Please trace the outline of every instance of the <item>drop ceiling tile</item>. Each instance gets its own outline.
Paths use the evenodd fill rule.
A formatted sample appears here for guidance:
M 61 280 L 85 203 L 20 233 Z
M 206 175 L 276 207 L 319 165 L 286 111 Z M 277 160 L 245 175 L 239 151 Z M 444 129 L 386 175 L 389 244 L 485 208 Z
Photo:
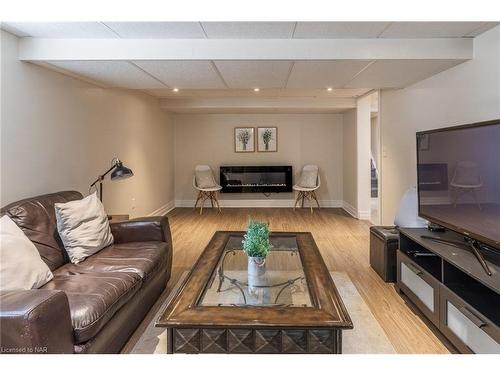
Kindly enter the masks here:
M 227 84 L 229 88 L 280 88 L 284 87 L 289 73 L 292 61 L 215 61 L 215 64 Z
M 164 88 L 165 86 L 132 64 L 126 61 L 48 61 L 48 63 L 55 66 L 84 77 L 96 81 L 101 82 L 109 86 L 114 87 L 133 89 L 145 89 Z
M 105 22 L 105 24 L 117 33 L 122 38 L 177 38 L 181 39 L 186 38 L 205 38 L 205 36 L 199 22 Z
M 391 23 L 387 22 L 298 22 L 294 34 L 294 38 L 376 38 Z
M 381 35 L 382 38 L 438 38 L 459 37 L 463 37 L 483 26 L 484 22 L 393 22 Z
M 235 39 L 248 38 L 290 38 L 292 34 L 295 23 L 293 22 L 203 22 L 202 25 L 206 33 L 208 38 L 217 38 L 226 39 L 230 38 Z
M 23 37 L 58 38 L 116 38 L 117 36 L 103 24 L 99 22 L 9 22 L 5 23 L 2 23 L 2 27 L 18 36 Z
M 364 88 L 368 87 L 377 88 L 402 88 L 452 67 L 462 62 L 458 60 L 378 60 L 370 65 L 345 86 L 345 88 Z
M 134 61 L 134 63 L 169 86 L 184 89 L 220 89 L 226 87 L 214 69 L 210 61 Z
M 335 88 L 341 88 L 348 82 L 358 73 L 370 63 L 370 60 L 334 60 L 330 61 L 295 61 L 292 71 L 287 83 L 287 88 L 300 88 L 311 89 L 316 88 L 318 89 L 330 87 Z

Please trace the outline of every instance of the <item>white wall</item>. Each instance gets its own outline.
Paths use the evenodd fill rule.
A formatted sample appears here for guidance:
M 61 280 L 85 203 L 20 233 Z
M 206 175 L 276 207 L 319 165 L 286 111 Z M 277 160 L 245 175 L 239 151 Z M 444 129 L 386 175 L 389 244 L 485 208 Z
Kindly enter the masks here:
M 345 208 L 352 216 L 357 216 L 358 201 L 357 188 L 357 116 L 357 109 L 353 109 L 343 113 L 343 195 L 343 199 Z
M 356 125 L 357 129 L 356 133 L 357 147 L 357 196 L 358 194 L 357 202 L 358 218 L 363 219 L 369 219 L 371 214 L 371 195 L 370 191 L 371 181 L 370 165 L 371 145 L 371 107 L 372 99 L 370 94 L 357 100 L 357 117 Z
M 173 126 L 168 115 L 160 109 L 156 99 L 146 95 L 123 90 L 103 89 L 32 64 L 20 62 L 17 58 L 17 36 L 1 31 L 1 188 L 1 206 L 22 198 L 61 190 L 74 189 L 86 194 L 90 183 L 109 167 L 112 158 L 117 155 L 136 174 L 133 178 L 117 182 L 105 181 L 104 202 L 108 213 L 127 213 L 133 216 L 148 214 L 173 200 Z
M 338 114 L 324 115 L 307 114 L 174 114 L 176 155 L 175 162 L 175 198 L 179 205 L 190 205 L 195 197 L 195 192 L 192 186 L 193 168 L 198 164 L 207 164 L 211 166 L 218 181 L 219 165 L 293 165 L 295 177 L 298 176 L 303 165 L 311 163 L 319 165 L 322 181 L 322 185 L 318 192 L 318 198 L 326 205 L 339 205 L 342 198 L 342 115 Z M 264 153 L 235 153 L 233 139 L 234 127 L 257 127 L 260 126 L 278 126 L 278 152 Z M 292 193 L 277 193 L 267 198 L 262 194 L 222 194 L 220 198 L 230 204 L 229 200 L 285 200 L 281 205 L 290 205 L 294 197 Z
M 392 223 L 401 197 L 409 186 L 416 185 L 416 162 L 415 135 L 416 131 L 500 118 L 500 25 L 474 39 L 474 59 L 401 90 L 383 90 L 381 94 L 380 113 L 382 156 L 382 179 L 381 204 L 383 225 Z

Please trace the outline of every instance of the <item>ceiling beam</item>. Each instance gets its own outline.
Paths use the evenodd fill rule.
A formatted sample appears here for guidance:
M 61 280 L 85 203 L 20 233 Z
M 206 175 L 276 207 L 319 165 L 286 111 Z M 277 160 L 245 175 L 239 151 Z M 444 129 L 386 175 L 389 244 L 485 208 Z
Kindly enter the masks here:
M 160 107 L 170 112 L 184 113 L 185 112 L 203 112 L 220 113 L 229 112 L 233 113 L 280 112 L 306 112 L 329 113 L 342 111 L 356 107 L 356 99 L 351 98 L 260 98 L 224 97 L 226 98 L 198 98 L 160 99 Z
M 372 60 L 397 59 L 452 59 L 465 60 L 473 58 L 473 38 L 407 39 L 210 39 L 63 39 L 21 38 L 19 44 L 19 59 L 25 61 L 82 60 L 327 60 L 350 59 Z

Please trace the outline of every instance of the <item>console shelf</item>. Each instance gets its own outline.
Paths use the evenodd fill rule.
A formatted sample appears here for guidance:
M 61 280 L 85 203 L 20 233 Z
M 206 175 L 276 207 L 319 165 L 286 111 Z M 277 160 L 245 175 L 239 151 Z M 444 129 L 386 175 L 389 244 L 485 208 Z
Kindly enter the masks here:
M 430 321 L 463 353 L 500 353 L 500 256 L 492 252 L 485 255 L 486 262 L 492 273 L 491 277 L 487 275 L 471 251 L 436 242 L 422 237 L 429 236 L 459 242 L 465 240 L 455 232 L 434 233 L 425 229 L 401 228 L 399 247 L 397 254 L 397 286 L 399 291 L 407 295 Z

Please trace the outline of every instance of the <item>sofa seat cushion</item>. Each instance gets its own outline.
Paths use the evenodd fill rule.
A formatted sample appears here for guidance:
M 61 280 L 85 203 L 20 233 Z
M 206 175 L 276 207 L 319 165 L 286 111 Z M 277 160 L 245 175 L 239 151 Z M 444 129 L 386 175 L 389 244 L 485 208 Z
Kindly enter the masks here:
M 166 242 L 152 241 L 146 242 L 131 242 L 111 245 L 78 264 L 67 264 L 59 269 L 60 272 L 80 273 L 97 272 L 128 272 L 137 274 L 145 281 L 151 277 L 168 260 L 168 246 Z
M 62 267 L 54 272 L 54 279 L 42 287 L 42 289 L 59 290 L 64 291 L 68 298 L 75 340 L 76 344 L 84 342 L 94 337 L 121 307 L 127 303 L 142 285 L 142 281 L 138 274 L 123 272 L 110 273 L 106 272 L 98 273 L 72 273 Z

